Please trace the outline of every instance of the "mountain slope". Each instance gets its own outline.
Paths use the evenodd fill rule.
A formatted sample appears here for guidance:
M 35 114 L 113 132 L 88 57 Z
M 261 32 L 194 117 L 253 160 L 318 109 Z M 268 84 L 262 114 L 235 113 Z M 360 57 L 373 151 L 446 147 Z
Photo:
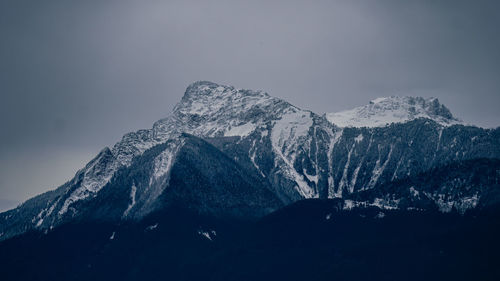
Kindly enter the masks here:
M 490 207 L 500 205 L 500 159 L 472 159 L 462 161 L 452 162 L 446 165 L 436 167 L 421 173 L 410 176 L 382 185 L 378 188 L 365 190 L 346 196 L 347 202 L 346 206 L 381 206 L 385 208 L 396 209 L 438 210 L 442 212 L 456 211 L 462 214 L 468 211 L 491 208 Z
M 117 170 L 112 178 L 94 197 L 81 199 L 72 203 L 68 211 L 62 215 L 53 209 L 65 207 L 61 200 L 66 194 L 59 193 L 65 186 L 30 200 L 20 207 L 2 214 L 5 223 L 0 225 L 2 235 L 7 238 L 31 229 L 34 221 L 31 217 L 41 208 L 36 205 L 50 205 L 51 200 L 55 200 L 54 207 L 45 208 L 34 218 L 39 219 L 34 228 L 43 229 L 51 229 L 65 223 L 85 221 L 104 221 L 115 222 L 123 220 L 139 220 L 147 214 L 169 207 L 179 205 L 196 213 L 221 217 L 255 218 L 266 214 L 284 205 L 270 189 L 269 185 L 258 175 L 244 169 L 212 145 L 194 136 L 183 134 L 177 138 L 158 145 L 133 158 L 129 166 L 124 166 Z M 98 161 L 90 164 L 93 168 L 95 163 L 103 163 Z M 106 149 L 102 154 L 110 151 Z

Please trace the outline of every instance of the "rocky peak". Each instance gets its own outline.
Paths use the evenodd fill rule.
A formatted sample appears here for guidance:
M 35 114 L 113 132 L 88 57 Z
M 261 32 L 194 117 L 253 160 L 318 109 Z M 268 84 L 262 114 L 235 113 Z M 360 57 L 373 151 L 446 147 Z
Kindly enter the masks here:
M 272 97 L 261 91 L 256 91 L 241 89 L 237 89 L 231 86 L 220 85 L 212 82 L 200 81 L 192 84 L 188 87 L 182 99 L 175 107 L 172 117 L 160 121 L 156 126 L 159 127 L 169 127 L 175 119 L 175 128 L 182 128 L 184 132 L 188 132 L 195 135 L 207 137 L 216 136 L 246 136 L 252 132 L 258 127 L 271 120 L 276 119 L 285 109 L 293 106 L 282 100 Z
M 330 122 L 341 127 L 379 127 L 394 123 L 401 123 L 420 118 L 425 118 L 430 119 L 444 126 L 462 124 L 462 121 L 454 117 L 448 108 L 441 104 L 437 98 L 407 97 L 391 96 L 393 97 L 383 97 L 372 100 L 369 104 L 349 110 L 333 113 L 327 113 L 327 118 Z
M 204 81 L 198 81 L 188 86 L 181 101 L 174 109 L 174 114 L 181 115 L 194 115 L 203 116 L 207 118 L 226 113 L 230 113 L 236 111 L 244 111 L 250 109 L 255 106 L 264 106 L 274 102 L 278 102 L 280 100 L 270 97 L 266 92 L 238 89 L 231 86 L 220 85 L 212 82 Z

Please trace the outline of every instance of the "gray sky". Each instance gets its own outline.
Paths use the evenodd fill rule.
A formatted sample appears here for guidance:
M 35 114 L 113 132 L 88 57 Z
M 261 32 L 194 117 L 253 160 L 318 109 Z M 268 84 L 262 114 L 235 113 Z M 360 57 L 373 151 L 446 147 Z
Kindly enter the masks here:
M 20 201 L 57 186 L 68 180 L 103 147 L 113 145 L 124 133 L 150 127 L 154 121 L 168 115 L 188 84 L 197 80 L 209 80 L 242 88 L 261 89 L 301 107 L 320 113 L 337 111 L 365 104 L 375 97 L 393 95 L 436 96 L 458 117 L 467 122 L 489 127 L 500 125 L 500 37 L 497 32 L 500 22 L 498 1 L 247 1 L 150 1 L 2 0 L 0 8 L 0 199 Z

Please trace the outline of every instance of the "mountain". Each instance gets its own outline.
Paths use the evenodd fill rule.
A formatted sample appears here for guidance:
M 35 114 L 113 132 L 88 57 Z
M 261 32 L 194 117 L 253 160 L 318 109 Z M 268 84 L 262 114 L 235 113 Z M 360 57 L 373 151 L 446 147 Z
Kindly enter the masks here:
M 391 96 L 393 97 L 383 97 L 372 100 L 369 104 L 349 110 L 326 114 L 327 119 L 331 122 L 342 127 L 378 127 L 385 126 L 392 123 L 402 123 L 419 118 L 425 118 L 430 119 L 444 126 L 464 124 L 462 121 L 454 117 L 448 108 L 441 104 L 437 98 L 405 97 Z
M 170 116 L 156 122 L 152 128 L 127 134 L 111 148 L 105 148 L 70 180 L 59 188 L 30 199 L 15 209 L 0 214 L 0 239 L 5 239 L 34 230 L 44 232 L 74 222 L 117 222 L 140 221 L 149 215 L 174 206 L 184 206 L 196 214 L 220 218 L 257 219 L 294 202 L 312 198 L 343 198 L 346 210 L 351 206 L 376 206 L 382 209 L 392 208 L 455 211 L 465 214 L 468 210 L 494 205 L 497 201 L 489 195 L 497 193 L 499 173 L 494 168 L 482 171 L 466 168 L 460 168 L 463 185 L 456 183 L 457 189 L 447 185 L 455 179 L 446 177 L 431 188 L 424 186 L 407 186 L 419 176 L 432 175 L 435 168 L 445 174 L 454 167 L 474 167 L 474 161 L 490 161 L 497 168 L 496 159 L 500 159 L 500 129 L 486 129 L 461 124 L 439 101 L 419 98 L 386 98 L 374 101 L 368 106 L 370 114 L 358 110 L 354 119 L 366 124 L 385 116 L 400 117 L 397 121 L 387 125 L 354 127 L 339 123 L 329 115 L 320 115 L 297 107 L 263 92 L 247 90 L 201 81 L 190 85 Z M 401 190 L 414 190 L 426 198 L 414 201 L 412 194 Z M 469 179 L 488 176 L 486 182 Z

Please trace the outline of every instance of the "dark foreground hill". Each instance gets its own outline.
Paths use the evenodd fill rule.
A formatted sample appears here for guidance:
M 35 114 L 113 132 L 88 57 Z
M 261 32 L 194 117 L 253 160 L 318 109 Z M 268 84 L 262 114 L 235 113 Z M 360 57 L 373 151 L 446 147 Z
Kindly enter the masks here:
M 500 276 L 500 211 L 493 208 L 461 215 L 455 212 L 384 210 L 373 208 L 342 210 L 343 200 L 318 200 L 312 199 L 295 203 L 258 220 L 224 219 L 197 215 L 183 209 L 173 208 L 149 215 L 142 221 L 117 224 L 100 222 L 68 224 L 48 232 L 31 232 L 0 243 L 0 275 L 3 280 L 499 280 Z

